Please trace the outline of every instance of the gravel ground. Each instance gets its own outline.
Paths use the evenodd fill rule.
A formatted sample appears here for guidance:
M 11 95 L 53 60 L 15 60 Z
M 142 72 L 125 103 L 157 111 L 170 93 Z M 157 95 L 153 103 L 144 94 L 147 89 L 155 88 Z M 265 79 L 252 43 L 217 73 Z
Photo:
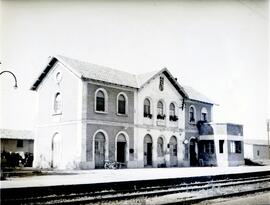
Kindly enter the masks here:
M 216 186 L 211 189 L 206 189 L 198 191 L 190 192 L 186 192 L 173 194 L 169 194 L 164 196 L 150 197 L 142 197 L 130 200 L 110 202 L 106 203 L 102 203 L 102 205 L 131 205 L 129 204 L 136 205 L 153 205 L 164 204 L 172 202 L 182 201 L 188 199 L 209 196 L 213 196 L 221 194 L 231 193 L 259 188 L 268 187 L 270 186 L 270 182 L 263 182 L 265 183 L 260 183 L 247 185 L 243 185 L 235 187 L 229 187 L 221 188 Z M 248 200 L 248 198 L 242 196 L 240 197 L 226 198 L 207 201 L 202 202 L 197 204 L 198 205 L 219 204 L 226 205 L 242 204 L 270 204 L 270 192 L 261 194 L 259 193 L 255 195 L 249 195 L 252 197 L 256 196 L 259 200 Z M 235 199 L 232 202 L 231 199 Z
M 225 198 L 218 199 L 206 201 L 200 203 L 194 204 L 197 205 L 217 205 L 215 204 L 222 205 L 261 205 L 266 204 L 264 205 L 270 204 L 270 192 L 262 192 L 260 193 L 252 194 L 244 196 L 239 197 Z

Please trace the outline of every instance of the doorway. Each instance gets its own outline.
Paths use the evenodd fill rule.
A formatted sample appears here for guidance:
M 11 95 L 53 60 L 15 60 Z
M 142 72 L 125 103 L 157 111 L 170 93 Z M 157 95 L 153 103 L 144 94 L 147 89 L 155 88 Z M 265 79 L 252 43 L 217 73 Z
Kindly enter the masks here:
M 177 167 L 178 164 L 177 159 L 177 140 L 175 136 L 172 136 L 170 139 L 169 145 L 170 151 L 170 167 Z
M 150 135 L 146 135 L 144 139 L 144 165 L 145 167 L 150 166 L 152 166 L 152 139 Z
M 126 146 L 126 142 L 117 142 L 117 162 L 125 163 L 126 159 L 125 158 Z
M 58 133 L 54 134 L 54 135 L 52 139 L 52 160 L 51 167 L 54 168 L 59 168 L 61 163 L 61 137 L 59 133 Z
M 103 133 L 101 132 L 100 132 L 96 134 L 94 144 L 95 142 L 95 168 L 100 169 L 100 168 L 104 168 L 105 154 L 105 137 Z
M 191 139 L 190 142 L 190 151 L 189 149 L 190 153 L 190 166 L 198 166 L 198 158 L 197 153 L 198 149 L 196 140 L 195 139 Z

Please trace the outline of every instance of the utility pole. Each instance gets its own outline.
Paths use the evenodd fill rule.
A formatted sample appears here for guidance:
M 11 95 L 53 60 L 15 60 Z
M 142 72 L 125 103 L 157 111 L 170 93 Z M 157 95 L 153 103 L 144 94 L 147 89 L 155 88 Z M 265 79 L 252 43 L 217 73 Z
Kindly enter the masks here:
M 268 152 L 268 159 L 270 159 L 270 150 L 269 139 L 270 125 L 270 119 L 268 119 L 267 122 L 267 138 Z

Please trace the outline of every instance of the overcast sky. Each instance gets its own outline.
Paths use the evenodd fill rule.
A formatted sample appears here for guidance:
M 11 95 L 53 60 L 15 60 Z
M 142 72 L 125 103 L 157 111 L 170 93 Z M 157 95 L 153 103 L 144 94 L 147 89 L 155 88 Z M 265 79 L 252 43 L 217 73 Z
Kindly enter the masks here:
M 134 73 L 142 73 L 167 67 L 178 80 L 180 84 L 189 85 L 208 96 L 220 106 L 215 106 L 214 120 L 218 122 L 244 123 L 244 133 L 246 138 L 267 139 L 266 126 L 269 92 L 267 84 L 269 80 L 268 64 L 268 30 L 269 26 L 268 13 L 268 1 L 220 0 L 158 1 L 70 1 L 59 0 L 53 1 L 27 1 L 3 0 L 1 7 L 1 70 L 10 70 L 14 72 L 18 79 L 19 90 L 12 90 L 13 80 L 10 75 L 1 76 L 1 120 L 0 128 L 33 129 L 35 114 L 35 93 L 28 89 L 46 64 L 48 56 L 58 54 Z

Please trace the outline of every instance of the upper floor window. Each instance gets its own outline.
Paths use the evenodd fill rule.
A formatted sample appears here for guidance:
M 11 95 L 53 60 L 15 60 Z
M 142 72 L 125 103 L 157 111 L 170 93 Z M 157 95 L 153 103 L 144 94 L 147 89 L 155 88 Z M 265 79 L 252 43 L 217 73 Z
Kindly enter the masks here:
M 147 117 L 151 119 L 152 118 L 151 111 L 151 105 L 150 100 L 146 98 L 144 101 L 144 113 L 143 113 L 145 118 L 146 117 Z
M 62 110 L 61 109 L 62 104 L 61 95 L 60 93 L 56 93 L 54 100 L 54 112 L 57 113 L 61 113 Z
M 201 111 L 201 120 L 203 121 L 207 121 L 207 110 L 204 106 Z
M 96 94 L 96 111 L 106 112 L 105 111 L 105 95 L 103 91 L 101 90 L 99 90 Z
M 117 101 L 117 108 L 118 114 L 128 114 L 126 113 L 127 111 L 127 98 L 123 93 L 119 93 L 121 94 L 118 94 Z
M 169 116 L 170 120 L 171 121 L 177 121 L 178 119 L 178 117 L 176 115 L 175 104 L 173 103 L 171 103 L 169 108 L 170 112 L 170 118 Z
M 160 80 L 159 87 L 160 91 L 163 91 L 164 89 L 164 77 L 162 76 L 161 75 Z
M 195 110 L 194 106 L 190 106 L 189 111 L 189 122 L 194 123 L 195 123 Z
M 159 101 L 157 105 L 157 109 L 158 113 L 157 111 L 158 115 L 157 113 L 157 119 L 164 119 L 165 117 L 164 111 L 164 107 L 162 101 Z
M 170 105 L 170 116 L 175 116 L 175 106 L 172 102 Z

